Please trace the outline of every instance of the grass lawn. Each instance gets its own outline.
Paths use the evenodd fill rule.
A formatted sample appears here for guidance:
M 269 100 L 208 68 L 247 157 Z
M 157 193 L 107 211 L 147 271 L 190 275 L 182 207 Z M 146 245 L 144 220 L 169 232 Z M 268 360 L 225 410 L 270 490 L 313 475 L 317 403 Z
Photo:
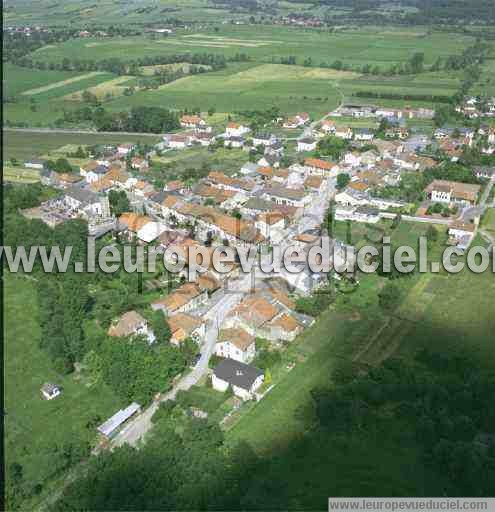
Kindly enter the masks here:
M 15 167 L 3 166 L 3 178 L 6 182 L 23 183 L 35 183 L 40 181 L 40 174 L 38 170 L 34 169 L 29 169 L 21 167 Z
M 490 232 L 495 234 L 495 208 L 488 208 L 482 218 L 481 227 L 482 228 Z
M 283 362 L 272 373 L 275 386 L 261 402 L 247 405 L 227 428 L 226 437 L 231 444 L 241 440 L 248 441 L 258 452 L 270 452 L 282 449 L 292 440 L 302 437 L 308 428 L 307 415 L 311 408 L 310 391 L 319 386 L 330 386 L 333 372 L 343 358 L 374 365 L 393 355 L 411 356 L 423 347 L 441 352 L 453 348 L 465 348 L 490 365 L 495 365 L 494 339 L 491 334 L 495 328 L 493 305 L 495 298 L 495 276 L 490 273 L 479 275 L 466 271 L 456 275 L 422 274 L 396 281 L 406 293 L 402 302 L 393 314 L 386 314 L 379 308 L 377 292 L 387 280 L 374 274 L 361 277 L 357 291 L 349 295 L 340 295 L 336 303 L 319 317 L 314 325 L 299 336 L 283 354 Z M 398 245 L 413 242 L 427 226 L 402 222 L 395 231 Z M 444 243 L 441 235 L 430 251 L 430 258 L 437 261 Z M 287 362 L 296 362 L 294 369 L 287 371 Z M 368 437 L 363 432 L 362 442 Z M 343 456 L 336 453 L 337 461 Z M 476 303 L 476 308 L 468 306 Z
M 98 416 L 104 421 L 123 405 L 103 384 L 90 389 L 75 380 L 73 376 L 64 376 L 57 373 L 47 355 L 39 347 L 40 330 L 37 320 L 37 296 L 34 283 L 28 279 L 5 273 L 4 277 L 5 315 L 4 335 L 5 351 L 5 460 L 7 469 L 12 462 L 20 463 L 23 467 L 25 480 L 31 487 L 40 482 L 44 487 L 49 486 L 50 478 L 56 477 L 57 465 L 54 460 L 56 448 L 75 440 L 85 440 L 91 443 L 96 439 L 96 429 L 85 425 Z M 55 382 L 63 388 L 62 395 L 52 401 L 46 401 L 41 398 L 40 387 L 46 382 Z

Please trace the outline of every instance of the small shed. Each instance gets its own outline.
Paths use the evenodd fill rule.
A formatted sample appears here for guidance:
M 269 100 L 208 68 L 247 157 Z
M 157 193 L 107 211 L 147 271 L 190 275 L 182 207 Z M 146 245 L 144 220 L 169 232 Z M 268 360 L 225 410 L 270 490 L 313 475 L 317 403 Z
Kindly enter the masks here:
M 58 385 L 51 383 L 44 383 L 40 390 L 42 395 L 44 399 L 49 400 L 51 400 L 57 397 L 61 394 L 61 389 Z
M 141 407 L 138 403 L 134 402 L 124 409 L 121 409 L 110 418 L 98 427 L 97 426 L 97 430 L 103 435 L 108 438 L 111 438 L 116 432 L 119 427 L 135 414 L 141 411 Z

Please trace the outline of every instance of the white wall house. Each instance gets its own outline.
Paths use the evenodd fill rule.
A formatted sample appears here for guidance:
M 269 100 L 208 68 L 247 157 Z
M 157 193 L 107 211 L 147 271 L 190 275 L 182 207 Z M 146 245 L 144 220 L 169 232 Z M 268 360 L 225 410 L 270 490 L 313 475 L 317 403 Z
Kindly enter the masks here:
M 264 375 L 261 370 L 252 366 L 230 359 L 225 359 L 217 365 L 213 372 L 212 379 L 212 386 L 216 391 L 226 392 L 230 385 L 235 395 L 244 400 L 248 400 L 256 397 L 256 392 L 261 386 L 264 380 Z
M 215 348 L 215 352 L 218 357 L 229 358 L 246 364 L 250 362 L 254 359 L 256 352 L 254 336 L 242 329 L 230 328 L 232 329 L 222 329 L 219 333 L 218 340 Z

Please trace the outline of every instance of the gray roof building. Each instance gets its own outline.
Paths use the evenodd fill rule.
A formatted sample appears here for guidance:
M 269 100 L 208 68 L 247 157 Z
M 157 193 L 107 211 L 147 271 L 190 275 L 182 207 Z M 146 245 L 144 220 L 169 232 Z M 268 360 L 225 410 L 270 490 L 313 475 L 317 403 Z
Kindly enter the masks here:
M 230 359 L 224 359 L 218 364 L 214 370 L 215 377 L 227 382 L 232 385 L 249 391 L 257 378 L 263 375 L 263 371 L 253 366 L 249 365 Z

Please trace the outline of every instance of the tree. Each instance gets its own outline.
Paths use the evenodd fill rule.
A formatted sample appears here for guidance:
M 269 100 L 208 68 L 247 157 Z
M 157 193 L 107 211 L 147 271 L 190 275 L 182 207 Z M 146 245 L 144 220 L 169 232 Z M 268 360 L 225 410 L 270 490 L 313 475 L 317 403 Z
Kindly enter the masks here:
M 400 302 L 402 296 L 402 292 L 398 285 L 394 282 L 389 281 L 378 294 L 380 307 L 384 310 L 390 312 L 396 308 Z
M 266 369 L 265 372 L 264 382 L 266 386 L 267 386 L 271 385 L 272 381 L 272 377 L 271 373 L 269 369 Z
M 164 344 L 169 342 L 171 337 L 171 330 L 168 322 L 163 312 L 159 311 L 153 311 L 150 316 L 151 320 L 151 327 L 158 343 Z
M 352 243 L 352 222 L 349 220 L 347 220 L 346 223 L 346 243 L 349 245 L 353 244 Z
M 336 186 L 338 190 L 342 190 L 343 189 L 347 186 L 350 181 L 350 176 L 346 173 L 339 173 L 337 176 L 337 181 Z
M 109 199 L 111 213 L 119 217 L 122 213 L 130 211 L 130 204 L 127 196 L 125 192 L 123 191 L 110 190 L 108 197 Z

